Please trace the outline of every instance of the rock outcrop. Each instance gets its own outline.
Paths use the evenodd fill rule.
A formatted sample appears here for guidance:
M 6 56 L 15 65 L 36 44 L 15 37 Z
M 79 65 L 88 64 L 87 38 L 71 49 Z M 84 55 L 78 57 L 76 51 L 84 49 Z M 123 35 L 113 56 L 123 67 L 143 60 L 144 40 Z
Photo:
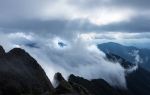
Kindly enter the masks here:
M 55 91 L 56 94 L 61 94 L 66 95 L 64 94 L 69 95 L 91 95 L 87 90 L 87 89 L 78 84 L 74 82 L 69 81 L 71 82 L 69 82 L 64 79 L 61 74 L 62 73 L 56 73 L 54 77 L 55 80 L 57 85 Z

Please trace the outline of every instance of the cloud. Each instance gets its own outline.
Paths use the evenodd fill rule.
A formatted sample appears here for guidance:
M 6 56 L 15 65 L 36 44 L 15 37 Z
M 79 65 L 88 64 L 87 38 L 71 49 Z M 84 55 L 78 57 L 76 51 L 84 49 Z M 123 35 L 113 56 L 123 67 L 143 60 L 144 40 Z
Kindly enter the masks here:
M 121 8 L 119 7 L 124 8 L 125 7 L 126 8 L 141 9 L 149 9 L 150 8 L 149 5 L 150 1 L 148 0 L 141 0 L 143 1 L 139 0 L 81 0 L 83 1 L 75 0 L 77 1 L 71 0 L 70 3 L 74 5 L 79 6 L 82 8 L 88 8 L 88 9 L 92 8 L 96 8 L 100 6 L 103 7 L 117 7 Z
M 84 33 L 80 34 L 82 39 L 88 42 L 89 43 L 101 44 L 102 43 L 113 42 L 122 44 L 126 46 L 134 46 L 140 48 L 148 48 L 149 50 L 150 46 L 149 48 L 150 40 L 150 33 L 148 32 L 141 32 L 143 33 L 139 32 L 135 33 L 136 32 L 98 32 L 100 33 L 96 32 L 92 32 L 88 33 Z
M 42 0 L 44 1 L 38 0 L 28 0 L 24 1 L 16 0 L 8 1 L 10 0 L 0 0 L 0 14 L 1 12 L 0 18 L 2 21 L 3 22 L 8 22 L 17 20 L 21 19 L 30 18 L 39 18 L 43 15 L 46 15 L 44 14 L 45 6 L 51 6 L 51 4 L 55 3 L 51 0 Z
M 45 21 L 36 19 L 28 20 L 22 20 L 7 24 L 3 23 L 0 24 L 2 28 L 0 30 L 3 31 L 4 35 L 6 33 L 13 33 L 20 32 L 32 34 L 33 33 L 38 35 L 42 37 L 44 36 L 47 37 L 54 37 L 58 36 L 66 40 L 75 39 L 73 38 L 77 35 L 83 35 L 85 40 L 90 39 L 92 39 L 91 43 L 93 40 L 94 39 L 96 43 L 107 42 L 117 42 L 126 45 L 132 45 L 144 48 L 149 48 L 148 43 L 149 45 L 150 37 L 150 32 L 149 34 L 150 29 L 148 25 L 149 25 L 149 18 L 148 18 L 144 16 L 141 19 L 140 16 L 136 16 L 131 19 L 132 20 L 120 22 L 104 25 L 97 25 L 90 22 L 89 20 L 85 19 L 64 20 L 60 20 L 58 19 Z
M 130 52 L 131 56 L 135 57 L 135 59 L 134 59 L 136 64 L 140 64 L 143 63 L 143 59 L 141 58 L 139 54 L 139 50 L 134 50 L 134 52 L 133 50 L 131 54 Z
M 44 34 L 48 35 L 46 34 L 60 35 L 69 37 L 75 34 L 80 33 L 88 33 L 93 32 L 97 33 L 106 32 L 126 32 L 124 33 L 132 32 L 140 38 L 140 37 L 141 34 L 141 37 L 145 36 L 145 37 L 149 38 L 149 36 L 144 34 L 146 34 L 150 31 L 150 27 L 149 26 L 150 22 L 150 18 L 149 17 L 141 16 L 135 16 L 130 19 L 130 20 L 113 23 L 104 25 L 99 25 L 95 24 L 90 21 L 86 19 L 82 19 L 66 20 L 61 20 L 57 19 L 51 20 L 47 20 L 45 21 L 37 19 L 27 20 L 23 20 L 17 21 L 10 23 L 0 23 L 0 25 L 2 29 L 6 29 L 8 32 L 13 31 L 20 31 L 31 32 L 35 32 L 43 35 Z M 137 33 L 140 33 L 140 35 L 139 34 Z M 127 37 L 128 39 L 128 36 Z
M 31 54 L 45 70 L 48 76 L 51 80 L 53 79 L 53 75 L 57 72 L 61 72 L 66 79 L 70 74 L 74 74 L 85 78 L 91 80 L 89 79 L 94 79 L 101 78 L 105 80 L 110 84 L 113 86 L 126 88 L 125 69 L 117 62 L 111 62 L 107 60 L 105 60 L 105 55 L 102 51 L 98 50 L 95 44 L 91 43 L 89 43 L 83 39 L 80 35 L 78 35 L 72 39 L 68 40 L 66 40 L 58 36 L 52 36 L 51 38 L 37 35 L 37 34 L 24 33 L 20 33 L 16 32 L 18 33 L 14 33 L 2 34 L 1 32 L 2 39 L 0 40 L 0 44 L 3 45 L 6 49 L 8 51 L 13 48 L 17 46 L 18 47 L 23 48 Z M 58 43 L 61 42 L 67 45 L 63 47 L 61 47 Z M 38 47 L 27 45 L 27 43 L 31 44 L 33 43 Z M 115 80 L 116 82 L 113 81 Z
M 74 1 L 75 0 L 54 0 L 56 1 L 50 0 L 28 0 L 24 1 L 16 0 L 8 1 L 10 0 L 0 0 L 0 28 L 7 30 L 9 30 L 6 32 L 18 31 L 31 32 L 35 32 L 41 34 L 47 34 L 48 33 L 56 35 L 61 35 L 69 37 L 73 34 L 84 32 L 106 32 L 110 31 L 117 32 L 149 32 L 150 30 L 149 25 L 150 20 L 149 15 L 150 17 L 149 6 L 149 1 L 147 0 L 133 0 L 129 1 L 123 0 L 81 0 L 83 1 L 78 0 Z M 138 9 L 143 9 L 142 11 Z M 134 9 L 136 8 L 137 10 Z
M 102 39 L 115 40 L 119 39 L 118 40 L 120 39 L 122 40 L 126 39 L 124 40 L 128 39 L 126 40 L 132 39 L 141 40 L 145 39 L 149 39 L 150 37 L 150 33 L 149 32 L 139 33 L 139 32 L 137 33 L 131 32 L 132 33 L 128 32 L 114 32 L 116 33 L 112 32 L 106 32 L 102 33 L 104 32 L 97 33 L 93 33 L 95 32 L 91 33 L 93 32 L 89 33 L 83 33 L 80 35 L 84 38 L 82 39 L 88 40 L 93 39 L 91 40 L 96 39 Z
M 16 0 L 8 1 L 10 0 L 0 0 L 0 19 L 2 23 L 6 23 L 7 24 L 11 22 L 12 23 L 17 22 L 15 21 L 25 20 L 23 21 L 35 19 L 47 21 L 48 20 L 55 20 L 53 19 L 66 20 L 83 19 L 87 19 L 91 22 L 95 24 L 105 24 L 113 22 L 117 22 L 125 20 L 127 20 L 134 12 L 128 9 L 124 9 L 124 11 L 122 14 L 122 8 L 121 10 L 118 8 L 107 8 L 109 7 L 101 8 L 101 7 L 96 9 L 90 10 L 81 10 L 83 9 L 79 7 L 81 6 L 75 5 L 75 6 L 69 1 L 71 0 L 62 0 L 64 1 L 58 0 L 54 0 L 56 1 L 50 0 L 28 0 L 24 1 Z M 99 2 L 98 0 L 97 2 Z

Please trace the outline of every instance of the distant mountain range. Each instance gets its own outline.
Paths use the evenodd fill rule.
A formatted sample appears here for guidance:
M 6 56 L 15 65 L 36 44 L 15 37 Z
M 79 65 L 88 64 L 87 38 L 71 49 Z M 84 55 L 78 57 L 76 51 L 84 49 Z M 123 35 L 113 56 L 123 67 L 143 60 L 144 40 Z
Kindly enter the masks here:
M 19 48 L 15 48 L 10 51 L 7 54 L 4 49 L 0 46 L 0 95 L 150 95 L 150 72 L 149 72 L 141 67 L 140 67 L 135 71 L 128 75 L 126 75 L 127 85 L 127 89 L 113 87 L 106 82 L 106 81 L 102 79 L 98 79 L 88 80 L 78 76 L 72 75 L 69 76 L 68 81 L 64 79 L 61 73 L 56 73 L 54 77 L 55 83 L 57 84 L 55 89 L 52 85 L 50 81 L 46 75 L 44 71 L 34 58 L 33 58 L 24 50 Z M 135 65 L 127 61 L 123 58 L 117 55 L 110 53 L 108 53 L 106 59 L 110 61 L 121 60 L 122 60 L 120 64 L 125 68 L 129 68 L 130 67 Z
M 116 43 L 111 42 L 107 43 L 99 44 L 97 45 L 99 49 L 106 53 L 112 53 L 117 55 L 132 63 L 136 64 L 136 63 L 138 64 L 147 70 L 149 70 L 150 72 L 150 49 L 146 49 L 142 48 L 142 49 L 131 46 L 126 46 Z

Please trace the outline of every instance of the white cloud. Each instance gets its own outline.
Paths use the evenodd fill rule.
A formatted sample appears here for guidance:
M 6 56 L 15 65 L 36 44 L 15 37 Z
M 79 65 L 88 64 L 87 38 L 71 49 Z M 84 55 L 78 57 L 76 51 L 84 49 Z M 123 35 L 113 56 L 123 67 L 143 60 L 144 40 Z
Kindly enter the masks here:
M 94 44 L 92 43 L 88 43 L 88 41 L 84 40 L 83 40 L 81 36 L 79 36 L 73 37 L 76 39 L 70 39 L 66 40 L 58 36 L 49 38 L 49 37 L 40 36 L 35 34 L 23 34 L 25 33 L 3 34 L 1 32 L 1 36 L 3 36 L 3 38 L 1 38 L 0 44 L 7 48 L 8 50 L 7 51 L 13 48 L 13 46 L 24 48 L 27 51 L 37 60 L 44 69 L 51 80 L 53 79 L 53 75 L 57 72 L 61 72 L 66 79 L 70 74 L 74 74 L 85 78 L 91 80 L 89 79 L 94 79 L 101 78 L 105 80 L 110 84 L 114 86 L 118 86 L 121 87 L 126 88 L 125 70 L 119 63 L 115 62 L 110 62 L 106 60 L 105 59 L 105 55 L 102 51 L 98 50 Z M 34 37 L 35 40 L 33 40 L 38 46 L 40 48 L 36 48 L 32 47 L 26 45 L 26 43 L 32 43 L 32 41 L 27 39 L 25 40 L 27 41 L 22 41 L 16 42 L 20 40 L 25 37 L 30 38 L 30 36 Z M 59 47 L 58 42 L 60 41 L 64 43 L 65 43 L 67 48 L 65 48 Z M 16 36 L 20 35 L 19 36 L 19 37 Z M 6 41 L 5 42 L 5 43 L 2 42 Z M 9 35 L 14 35 L 12 36 Z M 15 36 L 16 38 L 13 37 Z M 115 80 L 116 82 L 113 81 Z
M 33 40 L 34 39 L 32 34 L 30 33 L 31 34 L 26 34 L 22 32 L 18 32 L 14 33 L 11 33 L 7 36 L 10 38 L 15 38 L 13 39 L 18 38 L 23 38 L 27 40 Z
M 127 32 L 98 32 L 100 33 L 94 32 L 91 32 L 87 33 L 81 33 L 81 35 L 80 35 L 82 39 L 90 43 L 94 43 L 98 44 L 110 42 L 114 42 L 129 46 L 133 46 L 141 48 L 150 48 L 148 45 L 150 44 L 150 33 L 148 32 L 141 33 L 137 33 L 131 32 L 133 33 Z
M 143 59 L 141 58 L 139 54 L 139 50 L 134 50 L 129 54 L 134 57 L 135 57 L 134 62 L 135 60 L 135 64 L 139 64 L 143 63 Z

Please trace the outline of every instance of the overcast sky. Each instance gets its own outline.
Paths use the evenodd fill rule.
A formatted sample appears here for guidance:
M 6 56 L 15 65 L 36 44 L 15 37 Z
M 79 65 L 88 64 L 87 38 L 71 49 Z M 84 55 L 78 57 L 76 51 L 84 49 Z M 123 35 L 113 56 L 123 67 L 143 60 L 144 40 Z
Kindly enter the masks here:
M 143 47 L 147 47 L 150 42 L 150 6 L 149 7 L 150 1 L 148 0 L 0 0 L 0 32 L 7 33 L 21 32 L 27 34 L 31 33 L 43 36 L 56 36 L 60 37 L 64 39 L 71 39 L 78 35 L 82 34 L 86 34 L 84 38 L 90 38 L 95 40 L 97 37 L 96 42 L 100 43 L 104 42 L 113 41 L 118 42 L 124 44 L 141 46 L 141 43 Z M 102 36 L 96 37 L 99 35 L 104 35 Z M 90 35 L 93 34 L 95 35 Z

